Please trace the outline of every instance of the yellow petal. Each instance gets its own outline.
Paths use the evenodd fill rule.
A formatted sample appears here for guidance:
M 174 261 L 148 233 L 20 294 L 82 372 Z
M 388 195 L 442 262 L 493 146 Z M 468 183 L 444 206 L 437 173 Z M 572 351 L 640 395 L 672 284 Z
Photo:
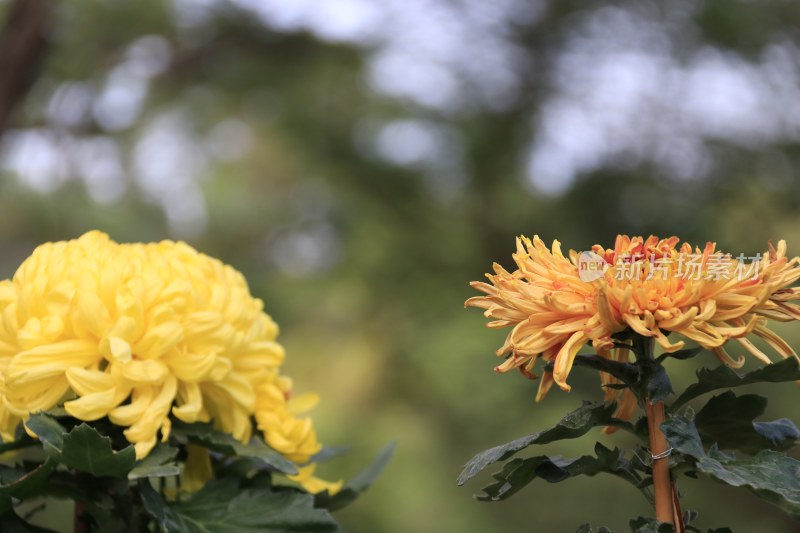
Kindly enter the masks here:
M 583 332 L 574 332 L 557 354 L 555 361 L 553 375 L 554 380 L 564 391 L 568 391 L 572 388 L 566 384 L 566 379 L 570 371 L 576 355 L 587 339 Z
M 157 384 L 163 382 L 169 374 L 169 370 L 165 364 L 158 360 L 132 360 L 126 363 L 115 364 L 114 369 L 119 369 L 123 377 L 130 382 L 136 384 Z
M 131 360 L 132 356 L 132 350 L 130 344 L 122 338 L 112 336 L 110 337 L 104 337 L 99 344 L 100 353 L 109 361 L 127 362 Z
M 294 415 L 302 414 L 314 408 L 319 402 L 319 396 L 315 394 L 310 393 L 294 397 L 286 403 L 286 407 L 288 412 Z
M 36 347 L 18 354 L 10 362 L 5 372 L 5 378 L 6 386 L 11 387 L 61 375 L 70 367 L 86 367 L 99 359 L 99 354 L 96 343 L 80 340 L 66 340 Z
M 146 359 L 159 357 L 163 355 L 173 348 L 181 339 L 183 335 L 183 330 L 180 323 L 172 321 L 160 324 L 148 330 L 138 342 L 134 346 L 134 353 L 138 356 Z
M 207 449 L 190 443 L 187 447 L 187 458 L 183 469 L 180 476 L 180 489 L 187 492 L 198 492 L 213 476 L 211 461 L 209 453 Z
M 75 400 L 69 401 L 64 403 L 64 407 L 68 414 L 80 420 L 89 421 L 97 420 L 106 416 L 110 410 L 116 406 L 114 402 L 116 395 L 116 387 L 105 391 L 87 394 Z
M 67 369 L 65 374 L 70 386 L 77 394 L 81 396 L 108 390 L 116 385 L 116 381 L 111 374 L 102 371 L 94 370 L 89 370 L 78 367 L 72 367 Z
M 142 416 L 150 405 L 155 395 L 155 387 L 146 385 L 144 386 L 138 386 L 133 389 L 131 402 L 127 404 L 113 409 L 109 414 L 109 418 L 114 424 L 122 426 L 129 426 Z
M 177 418 L 185 422 L 190 423 L 196 422 L 202 410 L 202 395 L 199 386 L 195 383 L 186 383 L 180 382 L 178 390 L 178 403 L 180 404 L 173 407 L 172 412 Z

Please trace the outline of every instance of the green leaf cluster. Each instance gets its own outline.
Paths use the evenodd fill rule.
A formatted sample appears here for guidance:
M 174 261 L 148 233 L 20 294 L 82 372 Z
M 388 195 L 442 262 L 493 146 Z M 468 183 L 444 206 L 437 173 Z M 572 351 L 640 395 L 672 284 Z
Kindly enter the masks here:
M 697 381 L 677 396 L 667 411 L 672 415 L 661 427 L 672 449 L 671 466 L 674 478 L 681 473 L 691 477 L 706 475 L 725 484 L 748 489 L 759 497 L 781 508 L 795 518 L 800 520 L 800 461 L 786 454 L 800 440 L 800 429 L 788 418 L 769 421 L 759 420 L 766 410 L 767 398 L 753 394 L 736 395 L 730 388 L 759 383 L 774 383 L 800 380 L 800 370 L 796 359 L 790 358 L 741 375 L 727 366 L 697 371 Z M 458 479 L 459 486 L 475 477 L 491 464 L 502 463 L 501 469 L 492 474 L 493 482 L 485 487 L 475 498 L 482 501 L 499 501 L 510 497 L 537 479 L 555 483 L 581 476 L 592 476 L 602 473 L 612 475 L 627 481 L 647 497 L 651 498 L 652 473 L 647 442 L 646 419 L 642 418 L 635 424 L 614 418 L 615 404 L 585 403 L 562 419 L 553 427 L 483 451 L 467 462 Z M 619 345 L 636 351 L 636 362 L 615 362 L 596 355 L 578 355 L 575 364 L 611 374 L 621 381 L 619 388 L 630 388 L 640 400 L 653 402 L 667 399 L 673 391 L 662 362 L 668 358 L 687 359 L 696 355 L 699 349 L 688 349 L 655 358 L 629 339 L 633 343 Z M 521 458 L 516 454 L 532 446 L 581 437 L 600 425 L 616 427 L 635 435 L 641 442 L 640 447 L 630 451 L 610 449 L 598 442 L 594 448 L 594 454 L 571 458 L 537 455 Z M 654 518 L 640 517 L 629 522 L 630 530 L 636 533 L 661 533 L 673 531 L 673 525 L 659 523 Z M 687 404 L 705 394 L 714 391 L 723 391 L 708 399 L 695 413 Z M 692 524 L 698 513 L 686 512 L 683 523 L 687 531 L 702 531 Z M 577 529 L 581 533 L 594 531 L 588 523 Z M 729 452 L 747 454 L 745 458 L 738 458 Z M 723 528 L 707 531 L 722 533 L 730 530 Z M 603 526 L 598 532 L 611 532 Z M 685 412 L 677 414 L 682 406 Z
M 33 498 L 71 499 L 76 502 L 76 518 L 87 530 L 164 532 L 283 531 L 323 532 L 340 529 L 330 512 L 350 504 L 373 483 L 390 459 L 394 446 L 387 446 L 372 464 L 336 494 L 309 494 L 274 474 L 290 475 L 298 472 L 296 465 L 271 448 L 259 436 L 244 444 L 206 424 L 175 424 L 167 442 L 159 443 L 143 460 L 137 460 L 134 448 L 121 437 L 119 429 L 106 421 L 89 424 L 80 422 L 58 411 L 33 415 L 25 423 L 27 430 L 39 438 L 35 439 L 23 433 L 14 442 L 0 443 L 0 452 L 13 452 L 13 465 L 0 464 L 0 531 L 45 531 L 31 525 L 16 513 L 17 503 Z M 179 480 L 190 444 L 206 448 L 210 454 L 214 477 L 197 493 L 181 492 Z M 325 460 L 343 453 L 340 449 L 321 451 L 314 459 Z

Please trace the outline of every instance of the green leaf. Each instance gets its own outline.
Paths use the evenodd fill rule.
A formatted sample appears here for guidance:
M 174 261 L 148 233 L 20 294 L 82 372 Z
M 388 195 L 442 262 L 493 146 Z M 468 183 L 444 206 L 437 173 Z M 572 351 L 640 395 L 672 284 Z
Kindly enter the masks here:
M 688 531 L 697 533 L 701 533 L 701 530 L 694 525 L 699 515 L 697 511 L 690 509 L 683 510 L 682 518 L 685 531 Z
M 712 446 L 707 454 L 704 450 L 700 436 L 691 416 L 675 416 L 661 425 L 669 444 L 678 452 L 690 457 L 697 471 L 704 473 L 719 481 L 729 485 L 746 487 L 762 498 L 780 507 L 790 513 L 796 519 L 800 518 L 800 461 L 774 450 L 764 450 L 749 459 L 739 460 L 720 452 L 716 446 Z
M 637 362 L 637 366 L 641 371 L 640 383 L 645 384 L 644 393 L 644 397 L 651 403 L 662 401 L 668 397 L 673 391 L 670 380 L 664 367 L 659 363 L 652 359 L 641 358 Z
M 316 454 L 310 458 L 309 463 L 318 463 L 327 461 L 345 454 L 350 451 L 351 447 L 347 446 L 342 447 L 325 447 L 320 451 Z
M 63 447 L 63 439 L 67 432 L 65 428 L 50 416 L 42 413 L 31 415 L 24 425 L 36 435 L 42 443 L 46 452 L 52 456 L 59 456 Z
M 95 429 L 84 423 L 80 424 L 68 432 L 55 420 L 49 416 L 41 414 L 31 416 L 26 423 L 27 427 L 37 435 L 42 442 L 45 450 L 49 456 L 68 467 L 88 472 L 95 476 L 104 476 L 121 477 L 125 475 L 133 468 L 136 458 L 133 446 L 129 446 L 119 451 L 112 450 L 111 439 L 101 434 Z
M 500 445 L 484 451 L 474 456 L 465 466 L 458 479 L 458 484 L 462 485 L 475 476 L 490 464 L 508 459 L 521 450 L 535 444 L 545 444 L 559 440 L 577 438 L 582 436 L 594 427 L 611 425 L 624 428 L 633 431 L 633 425 L 612 417 L 616 407 L 613 403 L 609 404 L 584 402 L 582 406 L 568 414 L 558 422 L 555 427 L 520 438 L 506 444 Z
M 137 461 L 134 467 L 128 474 L 128 479 L 134 480 L 140 478 L 176 476 L 180 474 L 181 468 L 174 460 L 178 453 L 179 449 L 161 444 L 158 444 L 142 461 Z
M 674 532 L 674 527 L 672 524 L 659 522 L 657 519 L 650 517 L 639 517 L 630 521 L 629 525 L 633 533 L 670 533 Z
M 145 508 L 155 519 L 159 528 L 166 533 L 221 533 L 245 531 L 284 532 L 314 532 L 335 531 L 339 528 L 327 510 L 313 508 L 313 496 L 292 490 L 273 490 L 266 488 L 240 489 L 236 480 L 227 479 L 211 481 L 200 491 L 185 501 L 169 504 L 145 481 L 140 481 L 138 486 Z
M 350 504 L 357 499 L 358 496 L 369 488 L 388 464 L 395 449 L 395 443 L 390 443 L 380 451 L 371 464 L 347 483 L 340 491 L 333 495 L 329 495 L 327 491 L 315 495 L 315 506 L 334 511 L 340 509 Z
M 12 467 L 4 465 L 0 465 L 0 499 L 5 499 L 11 497 L 22 499 L 40 494 L 45 487 L 48 479 L 55 469 L 57 462 L 51 458 L 47 458 L 45 462 L 30 470 L 18 467 Z
M 582 475 L 592 476 L 602 473 L 612 474 L 629 482 L 638 488 L 642 482 L 642 478 L 631 462 L 624 458 L 622 452 L 618 449 L 610 450 L 598 442 L 595 446 L 596 456 L 583 456 L 576 459 L 564 459 L 559 457 L 537 456 L 524 459 L 516 458 L 506 463 L 501 471 L 492 475 L 496 482 L 482 489 L 484 493 L 475 497 L 482 501 L 497 501 L 506 499 L 526 486 L 536 478 L 540 478 L 552 484 Z
M 130 445 L 119 451 L 112 450 L 110 438 L 102 435 L 84 422 L 65 435 L 59 461 L 68 467 L 87 472 L 95 476 L 102 476 L 123 477 L 133 468 L 136 458 L 134 447 Z
M 670 353 L 664 353 L 655 359 L 659 362 L 662 362 L 668 358 L 673 358 L 679 360 L 686 360 L 694 357 L 700 353 L 705 349 L 700 346 L 692 348 L 683 349 Z
M 796 358 L 789 358 L 782 361 L 768 365 L 741 376 L 724 364 L 712 370 L 702 369 L 697 372 L 698 381 L 686 389 L 671 405 L 670 411 L 674 412 L 687 402 L 705 393 L 715 390 L 734 387 L 761 382 L 770 382 L 774 383 L 800 380 L 800 369 Z
M 11 506 L 6 507 L 0 506 L 0 527 L 3 533 L 56 533 L 52 530 L 38 527 L 28 523 L 16 514 Z
M 609 374 L 619 379 L 623 383 L 606 385 L 611 388 L 631 388 L 640 400 L 648 399 L 652 402 L 661 401 L 673 392 L 667 373 L 661 364 L 662 358 L 654 359 L 647 357 L 639 357 L 635 363 L 613 361 L 595 354 L 578 354 L 573 362 L 574 366 L 586 366 Z M 553 363 L 548 363 L 544 369 L 552 371 Z M 687 358 L 690 355 L 684 354 Z
M 754 422 L 754 418 L 763 414 L 767 404 L 766 398 L 749 394 L 737 397 L 733 391 L 726 391 L 725 393 L 712 397 L 696 415 L 694 421 L 702 441 L 708 445 L 717 443 L 720 448 L 740 450 L 753 455 L 763 449 L 785 450 L 793 446 L 800 435 L 800 430 L 789 420 L 785 418 L 770 422 Z
M 181 520 L 177 515 L 158 493 L 156 492 L 147 480 L 139 480 L 138 487 L 139 494 L 143 505 L 145 509 L 155 520 L 158 530 L 167 533 L 181 531 Z M 209 482 L 203 490 L 213 483 L 221 483 L 221 480 Z M 233 488 L 235 491 L 235 484 Z
M 214 471 L 214 477 L 219 478 L 230 477 L 234 478 L 255 480 L 258 484 L 268 480 L 267 485 L 271 485 L 271 478 L 272 470 L 266 469 L 261 461 L 248 457 L 231 457 L 224 461 L 212 461 L 212 467 Z
M 31 438 L 26 434 L 19 438 L 10 442 L 0 442 L 0 455 L 6 452 L 33 446 L 39 444 L 39 441 Z
M 87 474 L 76 474 L 64 471 L 56 471 L 48 481 L 44 494 L 51 497 L 63 499 L 70 499 L 80 504 L 88 520 L 93 521 L 99 531 L 127 531 L 126 524 L 130 523 L 132 510 L 127 479 L 122 478 L 102 477 L 91 477 Z
M 66 410 L 63 406 L 56 406 L 51 408 L 46 411 L 43 411 L 43 413 L 54 418 L 61 418 L 70 417 Z
M 228 434 L 213 429 L 210 424 L 197 423 L 193 424 L 185 424 L 181 423 L 173 425 L 173 433 L 177 436 L 185 437 L 191 442 L 226 455 L 256 458 L 271 470 L 292 475 L 298 473 L 296 465 L 266 444 L 260 437 L 254 436 L 248 444 L 241 443 Z
M 634 364 L 623 362 L 614 361 L 596 354 L 578 354 L 573 363 L 574 366 L 584 366 L 607 373 L 619 379 L 624 383 L 630 385 L 634 383 L 638 378 L 639 372 Z

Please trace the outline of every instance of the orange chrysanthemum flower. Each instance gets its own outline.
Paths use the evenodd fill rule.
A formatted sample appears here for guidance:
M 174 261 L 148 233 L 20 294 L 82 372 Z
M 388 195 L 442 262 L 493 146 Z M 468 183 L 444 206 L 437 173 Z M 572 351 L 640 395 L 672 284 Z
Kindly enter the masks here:
M 710 350 L 726 364 L 738 368 L 744 364 L 744 358 L 732 359 L 723 346 L 732 338 L 763 362 L 771 360 L 748 339 L 748 335 L 757 335 L 784 357 L 798 356 L 793 349 L 767 326 L 767 320 L 787 321 L 800 319 L 800 307 L 789 302 L 800 298 L 800 288 L 789 288 L 800 276 L 800 258 L 787 259 L 785 240 L 761 254 L 746 258 L 718 252 L 715 243 L 707 243 L 703 250 L 685 243 L 678 248 L 678 237 L 666 239 L 619 236 L 612 250 L 595 244 L 591 252 L 563 254 L 557 240 L 549 250 L 541 239 L 517 238 L 517 251 L 512 256 L 518 268 L 511 273 L 495 263 L 493 275 L 487 274 L 490 283 L 472 282 L 472 286 L 486 295 L 467 299 L 466 306 L 483 308 L 492 328 L 512 328 L 498 354 L 508 358 L 495 369 L 501 373 L 517 367 L 528 377 L 534 378 L 533 366 L 538 357 L 553 363 L 553 371 L 542 375 L 537 400 L 541 399 L 555 381 L 564 391 L 570 389 L 566 381 L 578 351 L 589 341 L 601 356 L 620 361 L 628 361 L 628 350 L 614 347 L 613 334 L 629 328 L 640 335 L 652 338 L 668 353 L 684 348 L 684 340 L 670 341 L 666 335 L 674 332 Z M 620 416 L 631 413 L 636 402 L 627 391 L 620 407 Z M 614 382 L 615 378 L 601 373 L 602 384 Z M 615 399 L 620 391 L 608 390 L 608 396 Z

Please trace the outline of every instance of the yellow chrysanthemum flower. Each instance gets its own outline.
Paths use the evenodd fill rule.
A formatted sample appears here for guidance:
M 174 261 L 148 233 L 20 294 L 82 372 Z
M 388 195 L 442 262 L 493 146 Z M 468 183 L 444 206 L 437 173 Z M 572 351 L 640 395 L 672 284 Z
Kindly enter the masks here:
M 183 469 L 180 476 L 180 488 L 185 491 L 190 492 L 195 492 L 200 490 L 213 476 L 212 464 L 209 452 L 206 448 L 190 444 L 187 447 L 187 458 Z
M 318 493 L 323 491 L 327 491 L 331 494 L 337 493 L 342 487 L 342 481 L 332 482 L 324 481 L 314 476 L 316 464 L 312 464 L 300 468 L 298 474 L 293 476 L 287 476 L 292 480 L 300 484 L 309 492 L 314 493 Z
M 472 282 L 472 286 L 486 295 L 467 299 L 466 306 L 483 308 L 492 328 L 513 327 L 497 354 L 508 358 L 495 369 L 501 373 L 517 367 L 530 378 L 538 356 L 553 364 L 553 372 L 542 376 L 537 400 L 542 398 L 554 382 L 566 391 L 570 388 L 566 381 L 578 351 L 589 341 L 600 355 L 619 361 L 628 361 L 628 350 L 613 347 L 612 334 L 629 328 L 641 335 L 653 338 L 667 353 L 682 349 L 685 341 L 670 342 L 665 333 L 674 332 L 710 350 L 725 363 L 734 367 L 744 365 L 744 358 L 732 359 L 722 346 L 729 340 L 736 340 L 755 356 L 768 364 L 771 360 L 746 337 L 757 335 L 784 357 L 798 357 L 793 348 L 766 326 L 768 319 L 783 321 L 800 320 L 800 307 L 789 302 L 800 298 L 800 289 L 790 287 L 800 276 L 800 258 L 787 259 L 785 241 L 748 261 L 716 251 L 715 243 L 708 243 L 702 251 L 685 243 L 679 249 L 677 236 L 667 239 L 620 236 L 611 250 L 595 244 L 589 259 L 601 262 L 605 268 L 590 277 L 581 276 L 581 254 L 571 250 L 567 259 L 556 240 L 550 250 L 539 238 L 517 238 L 517 251 L 512 255 L 518 269 L 511 273 L 495 263 L 494 274 L 487 274 L 490 283 Z M 621 415 L 631 412 L 636 404 L 627 390 L 620 407 Z M 613 377 L 600 373 L 604 384 L 614 382 Z M 606 393 L 612 398 L 621 393 L 610 390 Z
M 275 448 L 300 465 L 320 449 L 310 419 L 296 417 L 288 406 L 292 383 L 278 372 L 284 359 L 284 348 L 275 341 L 279 328 L 263 310 L 263 302 L 251 296 L 246 281 L 238 271 L 179 242 L 166 241 L 152 244 L 118 244 L 96 230 L 72 241 L 42 244 L 19 268 L 12 280 L 0 281 L 0 437 L 11 440 L 16 428 L 31 413 L 62 405 L 71 416 L 87 422 L 106 417 L 113 423 L 125 427 L 124 435 L 135 447 L 138 458 L 146 456 L 160 438 L 166 441 L 170 431 L 170 414 L 185 423 L 213 421 L 217 428 L 246 443 L 252 435 L 251 416 L 255 416 L 267 442 L 281 444 Z

